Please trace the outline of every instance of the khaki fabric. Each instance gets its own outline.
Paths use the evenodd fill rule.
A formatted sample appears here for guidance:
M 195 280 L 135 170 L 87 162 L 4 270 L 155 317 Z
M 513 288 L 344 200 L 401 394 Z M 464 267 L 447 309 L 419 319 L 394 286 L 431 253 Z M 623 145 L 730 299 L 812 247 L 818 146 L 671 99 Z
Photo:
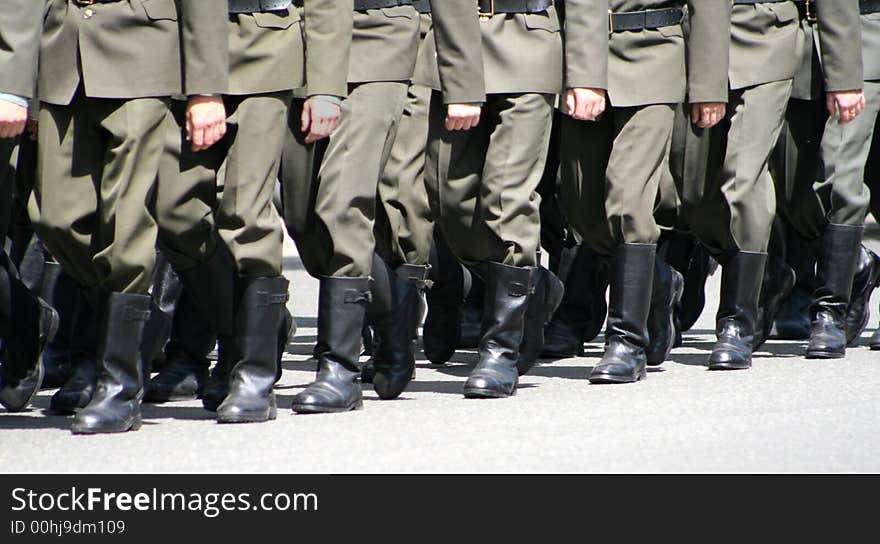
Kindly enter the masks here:
M 679 194 L 685 219 L 709 251 L 716 255 L 729 254 L 739 251 L 763 252 L 767 250 L 772 223 L 776 213 L 776 202 L 773 181 L 768 170 L 768 159 L 780 133 L 792 85 L 791 79 L 731 91 L 725 120 L 709 130 L 693 128 L 686 133 L 686 151 L 695 161 L 705 157 L 705 169 L 699 164 L 689 166 L 680 182 Z
M 653 216 L 661 179 L 668 170 L 666 159 L 668 155 L 674 119 L 674 111 L 672 105 L 650 105 L 638 107 L 609 109 L 597 122 L 578 121 L 566 116 L 561 117 L 561 171 L 560 204 L 570 224 L 582 239 L 601 255 L 611 255 L 620 243 L 654 244 L 661 234 Z
M 39 63 L 39 93 L 42 101 L 58 105 L 68 105 L 81 86 L 86 97 L 101 98 L 129 98 L 220 93 L 227 91 L 228 45 L 226 35 L 228 5 L 225 0 L 135 0 L 81 6 L 70 0 L 51 0 L 45 20 Z
M 43 2 L 38 0 L 4 0 L 0 8 L 0 93 L 11 94 L 26 98 L 33 98 L 36 80 L 36 71 L 41 29 L 41 17 L 43 9 Z
M 178 118 L 178 126 L 168 135 L 171 143 L 165 157 L 156 195 L 156 216 L 160 226 L 160 240 L 171 262 L 180 270 L 190 268 L 210 257 L 214 251 L 213 226 L 233 256 L 239 275 L 246 277 L 279 275 L 282 269 L 283 230 L 281 220 L 272 202 L 286 130 L 287 109 L 291 99 L 290 91 L 242 96 L 228 96 L 225 100 L 228 118 L 228 132 L 225 138 L 207 150 L 197 153 L 191 151 L 188 143 L 182 141 L 182 118 Z M 218 185 L 224 188 L 218 201 L 215 195 Z
M 543 174 L 551 132 L 554 96 L 545 94 L 489 94 L 478 127 L 468 131 L 446 131 L 443 126 L 445 116 L 440 93 L 432 94 L 426 180 L 433 215 L 451 249 L 461 261 L 473 265 L 490 261 L 515 266 L 536 266 L 540 234 L 539 197 L 536 191 Z
M 39 149 L 37 177 L 29 207 L 34 230 L 49 251 L 82 287 L 101 287 L 113 292 L 147 293 L 152 281 L 157 228 L 149 209 L 149 200 L 154 187 L 167 131 L 171 120 L 167 99 L 149 98 L 126 100 L 92 99 L 79 92 L 69 106 L 42 105 L 39 115 Z

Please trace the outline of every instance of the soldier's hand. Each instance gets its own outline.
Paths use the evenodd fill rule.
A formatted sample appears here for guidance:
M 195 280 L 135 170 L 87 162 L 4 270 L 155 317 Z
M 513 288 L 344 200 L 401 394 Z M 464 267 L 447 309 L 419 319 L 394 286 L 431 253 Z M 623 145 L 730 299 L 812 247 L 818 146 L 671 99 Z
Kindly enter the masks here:
M 470 104 L 447 104 L 447 114 L 445 120 L 445 126 L 446 130 L 469 130 L 475 127 L 479 124 L 482 109 L 482 105 Z
M 219 96 L 191 96 L 188 102 L 186 114 L 186 140 L 191 142 L 192 150 L 196 152 L 209 148 L 221 139 L 226 133 L 226 122 L 227 118 L 223 98 Z
M 594 120 L 606 110 L 606 93 L 604 89 L 584 88 L 571 88 L 566 91 L 565 99 L 568 109 L 569 115 L 575 119 L 586 121 Z
M 691 106 L 691 120 L 694 125 L 704 129 L 710 128 L 716 125 L 725 117 L 726 111 L 726 104 L 723 102 L 704 102 L 700 103 L 693 103 Z
M 338 126 L 341 118 L 341 106 L 333 101 L 317 97 L 309 97 L 304 104 L 301 119 L 301 129 L 306 135 L 304 140 L 306 144 L 310 144 L 314 142 L 330 136 Z
M 838 124 L 845 124 L 850 122 L 856 118 L 864 108 L 865 104 L 864 92 L 861 90 L 851 90 L 849 91 L 836 91 L 826 93 L 826 104 L 829 115 L 832 117 L 839 113 Z
M 18 104 L 0 98 L 0 138 L 13 138 L 19 136 L 24 131 L 28 118 L 28 109 Z

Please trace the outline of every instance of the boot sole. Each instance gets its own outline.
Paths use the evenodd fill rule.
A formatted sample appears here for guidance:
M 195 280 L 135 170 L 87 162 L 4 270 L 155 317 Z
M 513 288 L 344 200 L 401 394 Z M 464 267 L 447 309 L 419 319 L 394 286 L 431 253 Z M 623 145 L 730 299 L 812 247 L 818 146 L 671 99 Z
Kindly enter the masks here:
M 116 428 L 81 428 L 74 426 L 71 427 L 72 434 L 79 435 L 102 434 L 113 434 L 122 433 L 130 431 L 136 431 L 140 429 L 142 425 L 142 418 L 138 417 L 129 426 Z
M 608 375 L 592 376 L 588 378 L 591 384 L 616 384 L 635 383 L 646 378 L 646 372 L 643 372 L 633 378 L 629 377 L 623 377 Z
M 225 416 L 218 414 L 217 418 L 217 422 L 221 424 L 253 423 L 265 422 L 277 419 L 277 409 L 273 406 L 267 414 L 237 414 L 229 416 Z
M 516 395 L 516 388 L 509 394 L 500 391 L 478 388 L 466 388 L 464 391 L 464 397 L 470 399 L 491 399 L 508 398 Z
M 300 414 L 311 414 L 334 413 L 342 413 L 352 411 L 361 410 L 363 407 L 363 401 L 359 400 L 351 405 L 344 407 L 329 407 L 310 405 L 302 405 L 296 404 L 292 405 L 292 410 Z
M 719 371 L 742 370 L 747 370 L 751 368 L 751 365 L 740 365 L 724 363 L 711 364 L 711 362 L 708 366 L 708 370 L 713 371 Z
M 806 359 L 839 359 L 845 357 L 845 353 L 834 352 L 820 351 L 815 351 L 813 352 L 808 352 L 804 355 Z

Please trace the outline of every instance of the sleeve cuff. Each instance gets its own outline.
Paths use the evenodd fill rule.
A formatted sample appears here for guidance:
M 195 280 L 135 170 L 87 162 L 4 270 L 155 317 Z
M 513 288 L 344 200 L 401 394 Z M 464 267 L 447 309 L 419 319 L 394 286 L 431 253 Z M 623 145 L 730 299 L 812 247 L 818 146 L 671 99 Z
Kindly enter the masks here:
M 0 100 L 4 100 L 15 104 L 25 108 L 29 108 L 29 103 L 27 99 L 16 95 L 5 93 L 0 93 Z

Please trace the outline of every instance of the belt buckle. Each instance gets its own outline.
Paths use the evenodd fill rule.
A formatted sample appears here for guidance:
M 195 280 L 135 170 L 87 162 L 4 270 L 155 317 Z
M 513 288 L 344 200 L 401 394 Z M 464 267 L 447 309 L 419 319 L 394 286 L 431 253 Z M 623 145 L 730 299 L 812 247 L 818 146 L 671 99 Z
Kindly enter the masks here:
M 808 23 L 817 23 L 818 20 L 815 11 L 815 7 L 813 7 L 813 0 L 805 0 L 805 9 L 806 13 L 805 17 Z
M 608 11 L 608 32 L 609 38 L 613 35 L 614 31 L 613 16 L 613 12 L 610 8 Z
M 487 12 L 479 11 L 480 4 L 478 1 L 478 9 L 479 21 L 484 22 L 490 20 L 495 14 L 495 0 L 489 0 L 489 11 Z
M 74 0 L 75 3 L 79 6 L 90 6 L 95 4 L 97 0 Z

